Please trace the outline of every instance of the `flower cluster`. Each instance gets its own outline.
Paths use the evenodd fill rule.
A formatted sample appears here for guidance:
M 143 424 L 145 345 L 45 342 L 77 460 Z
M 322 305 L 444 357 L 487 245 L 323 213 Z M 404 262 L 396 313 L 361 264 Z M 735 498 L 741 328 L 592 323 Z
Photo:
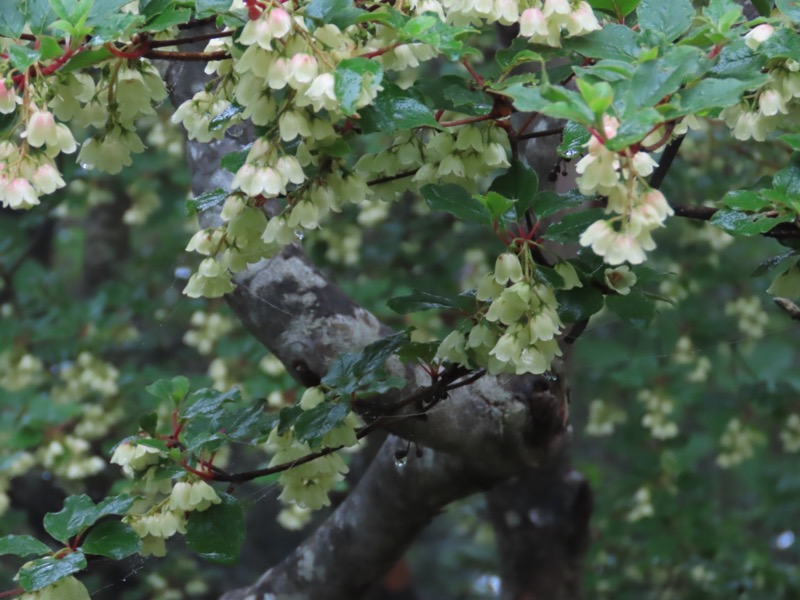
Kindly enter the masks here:
M 712 367 L 711 361 L 708 357 L 701 355 L 694 349 L 691 339 L 688 336 L 684 335 L 678 339 L 673 356 L 673 360 L 676 364 L 687 365 L 693 365 L 694 369 L 687 374 L 687 381 L 694 383 L 701 383 L 705 382 Z
M 42 466 L 57 475 L 72 480 L 82 479 L 100 472 L 106 467 L 106 462 L 101 457 L 90 455 L 91 448 L 88 441 L 82 438 L 71 435 L 66 435 L 59 439 L 53 440 L 48 444 L 38 449 L 36 457 Z
M 756 445 L 764 443 L 764 438 L 763 434 L 753 429 L 745 427 L 738 418 L 733 418 L 728 423 L 720 439 L 720 443 L 721 451 L 716 460 L 717 464 L 723 468 L 728 468 L 736 466 L 753 456 Z
M 589 407 L 589 416 L 586 431 L 587 435 L 599 437 L 602 436 L 609 436 L 613 434 L 617 425 L 624 423 L 627 419 L 626 413 L 622 410 L 611 405 L 600 399 L 591 400 Z
M 752 338 L 759 338 L 763 336 L 765 328 L 769 320 L 768 314 L 763 310 L 760 298 L 755 296 L 749 298 L 741 297 L 729 302 L 725 306 L 725 315 L 730 316 L 737 317 L 737 324 L 740 331 L 745 335 Z
M 564 327 L 557 312 L 558 305 L 552 287 L 537 276 L 536 268 L 526 247 L 523 252 L 524 267 L 516 253 L 506 252 L 497 258 L 494 272 L 485 275 L 477 290 L 477 300 L 490 302 L 478 323 L 468 332 L 454 330 L 440 344 L 437 355 L 442 359 L 468 366 L 474 364 L 485 366 L 493 374 L 504 372 L 541 374 L 550 369 L 553 359 L 562 354 L 555 339 Z M 561 262 L 555 269 L 563 281 L 562 290 L 582 286 L 573 267 L 568 262 Z
M 626 517 L 628 521 L 635 522 L 645 518 L 652 517 L 655 513 L 652 502 L 652 498 L 650 490 L 648 487 L 640 487 L 634 495 L 633 500 L 633 506 Z
M 348 469 L 340 453 L 333 453 L 318 458 L 305 464 L 293 467 L 281 473 L 279 482 L 283 489 L 279 499 L 287 505 L 296 505 L 303 509 L 314 510 L 330 505 L 328 493 L 338 482 L 342 481 Z M 306 456 L 312 452 L 308 444 L 298 441 L 291 429 L 280 436 L 274 429 L 267 441 L 267 448 L 274 453 L 270 466 L 287 463 Z M 322 437 L 321 447 L 355 447 L 358 441 L 355 432 L 359 420 L 351 413 L 344 421 Z M 324 393 L 320 387 L 307 389 L 301 400 L 300 406 L 305 410 L 309 410 L 324 401 Z
M 10 351 L 0 352 L 0 387 L 8 391 L 14 391 L 39 384 L 43 381 L 45 374 L 42 361 L 37 357 L 29 353 L 25 353 L 20 356 L 16 356 Z
M 653 438 L 660 440 L 664 440 L 672 438 L 678 435 L 678 427 L 676 423 L 668 419 L 674 410 L 674 405 L 672 400 L 665 396 L 643 388 L 638 395 L 638 400 L 644 404 L 646 412 L 641 421 L 643 426 L 649 430 Z
M 158 464 L 165 456 L 163 452 L 157 448 L 143 443 L 138 443 L 135 441 L 126 441 L 119 444 L 113 452 L 110 462 L 121 466 L 124 473 L 129 476 L 133 476 L 135 472 L 147 470 L 152 466 Z
M 652 173 L 657 163 L 644 151 L 633 152 L 629 149 L 619 153 L 607 149 L 604 143 L 616 136 L 619 125 L 617 118 L 605 115 L 602 134 L 593 134 L 587 143 L 588 154 L 577 163 L 578 187 L 582 194 L 602 194 L 608 198 L 606 213 L 617 213 L 612 219 L 595 221 L 582 235 L 580 241 L 581 245 L 590 247 L 610 265 L 618 265 L 626 261 L 632 264 L 641 264 L 646 258 L 645 252 L 656 247 L 651 232 L 664 225 L 666 218 L 674 213 L 661 192 L 648 186 L 644 178 Z
M 784 451 L 788 453 L 795 453 L 800 451 L 800 414 L 792 413 L 786 420 L 784 427 L 780 433 L 780 438 Z
M 375 154 L 364 154 L 356 165 L 357 172 L 366 178 L 375 177 L 390 177 L 405 173 L 413 173 L 411 190 L 430 183 L 456 183 L 470 189 L 475 189 L 475 181 L 499 169 L 510 167 L 508 156 L 510 149 L 507 135 L 499 126 L 482 126 L 469 124 L 449 128 L 445 131 L 425 132 L 415 134 L 410 132 L 399 135 L 390 147 Z M 373 186 L 374 195 L 389 199 L 399 196 L 409 189 L 409 182 L 402 178 Z M 463 115 L 444 113 L 442 121 L 452 118 L 457 119 Z
M 201 512 L 222 501 L 214 488 L 205 481 L 194 476 L 171 484 L 170 478 L 162 478 L 161 484 L 148 491 L 155 494 L 166 493 L 168 497 L 157 503 L 141 514 L 129 514 L 122 520 L 130 525 L 143 541 L 140 551 L 141 556 L 164 556 L 166 552 L 165 541 L 177 533 L 186 534 L 187 517 L 192 512 Z M 112 457 L 112 462 L 123 465 L 123 469 L 128 473 L 149 469 L 162 458 L 158 450 L 139 444 L 124 443 L 119 446 Z
M 119 371 L 112 365 L 100 359 L 88 352 L 81 352 L 74 362 L 63 364 L 59 374 L 66 386 L 62 389 L 56 390 L 56 397 L 73 400 L 85 398 L 91 393 L 96 393 L 104 397 L 111 397 L 118 393 L 117 381 L 119 377 Z
M 720 115 L 731 129 L 735 139 L 743 140 L 765 141 L 770 132 L 778 128 L 786 126 L 791 127 L 796 120 L 798 103 L 794 100 L 800 97 L 800 62 L 793 59 L 770 60 L 769 81 L 754 93 L 743 98 L 741 102 L 723 109 Z M 759 47 L 773 35 L 774 29 L 770 24 L 761 24 L 749 31 L 744 37 L 745 42 L 752 50 L 757 51 Z
M 581 36 L 600 29 L 601 27 L 589 3 L 583 0 L 545 0 L 534 2 L 534 6 L 523 11 L 519 19 L 520 30 L 519 35 L 530 39 L 532 43 L 542 44 L 554 47 L 561 47 L 561 38 L 565 30 L 568 36 Z
M 192 315 L 190 321 L 192 328 L 184 334 L 183 340 L 188 346 L 196 348 L 200 354 L 207 355 L 211 353 L 218 339 L 233 330 L 234 324 L 233 320 L 218 313 L 208 313 L 201 311 L 195 311 Z

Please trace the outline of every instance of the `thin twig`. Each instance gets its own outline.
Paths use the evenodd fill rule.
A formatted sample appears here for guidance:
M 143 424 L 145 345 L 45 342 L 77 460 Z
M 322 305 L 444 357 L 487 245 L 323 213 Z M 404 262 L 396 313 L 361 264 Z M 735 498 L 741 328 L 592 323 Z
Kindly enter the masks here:
M 561 134 L 565 128 L 559 127 L 557 128 L 547 129 L 517 136 L 517 141 L 521 141 L 531 139 Z

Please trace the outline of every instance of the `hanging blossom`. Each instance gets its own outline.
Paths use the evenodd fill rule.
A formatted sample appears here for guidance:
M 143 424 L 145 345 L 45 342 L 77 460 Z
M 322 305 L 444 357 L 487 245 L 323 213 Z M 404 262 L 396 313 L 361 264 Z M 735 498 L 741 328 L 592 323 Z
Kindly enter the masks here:
M 645 152 L 628 149 L 618 152 L 606 149 L 605 143 L 616 135 L 620 123 L 616 118 L 606 115 L 602 133 L 593 135 L 587 143 L 588 154 L 581 159 L 576 166 L 579 190 L 586 195 L 601 194 L 608 198 L 606 213 L 616 213 L 613 218 L 595 221 L 581 236 L 580 245 L 589 247 L 608 264 L 613 266 L 627 262 L 640 265 L 646 259 L 646 252 L 655 248 L 652 231 L 663 226 L 666 218 L 674 213 L 661 192 L 648 186 L 644 178 L 652 173 L 657 163 Z
M 486 275 L 478 286 L 476 297 L 479 301 L 488 302 L 488 308 L 478 317 L 478 321 L 469 331 L 455 330 L 442 341 L 437 351 L 438 358 L 468 366 L 476 365 L 486 367 L 490 373 L 540 374 L 549 370 L 555 357 L 562 355 L 555 338 L 562 332 L 563 326 L 557 311 L 558 307 L 553 288 L 541 278 L 527 248 L 522 251 L 523 261 L 513 252 L 502 253 L 497 259 L 494 272 Z M 554 269 L 563 282 L 559 289 L 570 289 L 583 286 L 573 266 L 565 261 L 557 264 Z
M 553 47 L 560 47 L 562 36 L 566 33 L 569 37 L 581 36 L 600 29 L 601 27 L 590 5 L 585 1 L 557 0 L 546 0 L 532 3 L 535 5 L 523 11 L 519 19 L 520 29 L 519 33 L 520 37 L 527 37 L 533 43 L 547 45 Z

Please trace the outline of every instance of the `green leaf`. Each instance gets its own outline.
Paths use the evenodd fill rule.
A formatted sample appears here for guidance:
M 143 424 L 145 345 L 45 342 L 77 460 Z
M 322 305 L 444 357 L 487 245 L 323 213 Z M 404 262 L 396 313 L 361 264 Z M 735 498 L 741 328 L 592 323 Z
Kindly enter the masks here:
M 266 440 L 270 432 L 277 424 L 279 416 L 265 411 L 265 401 L 260 401 L 245 409 L 234 410 L 234 419 L 226 425 L 224 432 L 224 438 L 245 443 L 260 443 Z
M 157 16 L 161 13 L 167 11 L 175 5 L 174 0 L 139 0 L 139 13 L 148 20 L 149 20 Z
M 416 41 L 429 45 L 440 52 L 450 61 L 456 61 L 469 54 L 478 53 L 475 49 L 465 44 L 463 40 L 478 31 L 476 29 L 466 26 L 455 26 L 444 22 L 437 18 L 434 26 L 415 36 Z
M 743 93 L 747 91 L 758 87 L 769 80 L 769 75 L 755 75 L 752 79 L 744 81 L 730 78 L 720 79 L 709 77 L 702 80 L 697 84 L 677 94 L 680 98 L 680 108 L 684 114 L 698 113 L 712 109 L 730 106 L 739 102 Z
M 800 3 L 796 0 L 776 0 L 775 4 L 780 11 L 795 23 L 800 23 Z
M 25 17 L 20 10 L 21 3 L 10 1 L 5 3 L 0 12 L 0 36 L 10 38 L 15 40 L 19 38 L 23 31 L 25 24 Z
M 563 322 L 568 323 L 575 323 L 589 318 L 603 308 L 603 296 L 601 292 L 595 288 L 590 286 L 584 285 L 584 287 L 567 290 L 556 290 L 556 296 L 558 303 L 558 313 Z
M 721 209 L 716 212 L 711 219 L 711 223 L 716 226 L 731 234 L 739 236 L 751 236 L 766 233 L 780 223 L 790 222 L 794 220 L 793 215 L 786 215 L 778 217 L 767 217 L 762 214 L 749 214 L 733 210 Z
M 761 16 L 769 16 L 772 10 L 772 0 L 751 0 L 753 5 Z
M 544 237 L 551 241 L 564 244 L 577 242 L 584 231 L 593 223 L 602 217 L 604 211 L 600 208 L 596 208 L 565 215 L 557 222 L 549 226 L 545 233 Z
M 347 27 L 356 23 L 365 14 L 364 10 L 356 8 L 353 0 L 312 0 L 306 5 L 305 12 L 306 16 L 322 24 L 333 24 L 343 30 Z
M 622 318 L 626 322 L 638 328 L 645 327 L 652 319 L 655 315 L 655 301 L 641 294 L 633 293 L 626 295 L 615 295 L 607 296 L 605 300 L 606 306 L 612 311 Z
M 277 434 L 282 435 L 292 427 L 298 418 L 305 411 L 297 404 L 280 409 L 277 427 Z
M 9 60 L 14 67 L 21 71 L 25 71 L 39 60 L 41 56 L 41 52 L 30 47 L 21 45 L 11 44 L 7 48 Z
M 798 252 L 794 249 L 789 251 L 785 252 L 761 262 L 751 275 L 753 277 L 757 277 L 769 272 L 788 259 L 797 256 Z
M 13 555 L 23 557 L 34 555 L 38 556 L 51 553 L 52 551 L 47 545 L 35 538 L 29 535 L 8 535 L 0 539 L 0 555 Z
M 227 154 L 220 159 L 220 166 L 230 172 L 235 173 L 245 164 L 247 156 L 252 145 L 253 144 L 249 144 L 241 150 Z
M 561 194 L 548 190 L 538 193 L 533 203 L 534 211 L 538 218 L 544 218 L 563 209 L 577 207 L 590 199 L 580 194 L 576 189 Z
M 549 116 L 557 118 L 563 118 L 585 124 L 590 124 L 594 122 L 596 116 L 594 111 L 579 93 L 560 86 L 544 85 L 537 89 L 545 103 L 539 110 Z
M 379 63 L 371 59 L 357 57 L 343 60 L 338 64 L 334 73 L 335 80 L 334 85 L 334 91 L 337 98 L 341 103 L 341 108 L 346 115 L 352 115 L 355 111 L 355 105 L 361 93 L 363 85 L 367 85 L 374 89 L 382 82 L 383 72 Z
M 671 0 L 667 2 L 660 0 L 642 0 L 637 7 L 638 22 L 642 30 L 650 30 L 663 35 L 668 41 L 672 41 L 688 30 L 690 26 L 695 13 L 690 0 Z
M 571 37 L 564 40 L 564 47 L 590 58 L 611 59 L 630 62 L 636 59 L 641 51 L 638 42 L 638 34 L 627 26 L 611 23 L 605 25 L 599 30 L 584 36 Z
M 490 190 L 515 201 L 514 206 L 516 213 L 517 220 L 524 218 L 524 214 L 531 206 L 538 189 L 538 176 L 532 168 L 523 162 L 513 158 L 510 168 L 506 172 L 495 179 L 490 186 Z
M 217 13 L 226 12 L 230 7 L 232 3 L 228 0 L 196 0 L 195 6 L 198 13 L 202 13 L 207 11 Z
M 388 300 L 387 305 L 390 309 L 399 314 L 405 314 L 424 311 L 434 309 L 441 309 L 454 308 L 458 307 L 458 303 L 452 299 L 427 292 L 414 290 L 411 294 L 405 296 L 395 297 Z
M 210 192 L 207 192 L 195 198 L 186 201 L 186 212 L 187 216 L 195 214 L 201 214 L 207 210 L 223 204 L 229 195 L 228 191 L 218 188 Z
M 735 190 L 727 193 L 721 201 L 728 207 L 735 210 L 744 211 L 758 211 L 763 209 L 770 204 L 757 192 L 746 190 Z
M 209 125 L 209 131 L 219 131 L 225 129 L 235 117 L 244 111 L 244 107 L 236 103 L 234 103 L 212 119 Z
M 234 388 L 226 392 L 220 392 L 216 389 L 204 388 L 194 392 L 188 396 L 181 406 L 180 417 L 184 419 L 190 419 L 199 415 L 208 415 L 219 411 L 225 403 L 237 402 L 242 398 L 238 388 Z
M 678 46 L 670 49 L 665 55 L 653 60 L 645 62 L 637 67 L 622 98 L 624 104 L 623 113 L 635 112 L 644 107 L 652 107 L 662 102 L 664 98 L 677 91 L 683 83 L 697 78 L 710 68 L 711 62 L 700 49 L 688 46 Z M 625 113 L 623 120 L 628 117 Z
M 462 220 L 485 224 L 490 222 L 489 213 L 483 205 L 472 197 L 470 193 L 462 187 L 456 184 L 428 184 L 419 189 L 431 210 L 448 212 Z
M 503 222 L 507 220 L 514 220 L 516 216 L 515 212 L 510 214 L 514 206 L 514 201 L 496 192 L 489 191 L 486 195 L 476 195 L 474 196 L 485 208 L 488 211 L 491 221 Z
M 159 14 L 154 18 L 141 28 L 150 32 L 160 32 L 172 27 L 186 23 L 189 21 L 192 15 L 192 11 L 187 8 L 180 8 L 173 5 L 168 9 Z
M 73 56 L 60 71 L 63 72 L 69 72 L 77 70 L 81 70 L 91 66 L 105 61 L 113 56 L 109 50 L 104 47 L 85 51 Z
M 792 149 L 796 151 L 800 150 L 800 133 L 790 133 L 779 136 L 780 140 L 788 144 Z
M 619 18 L 623 18 L 635 10 L 640 1 L 641 0 L 589 0 L 589 4 L 595 9 L 605 11 Z
M 40 44 L 38 49 L 41 53 L 41 60 L 50 60 L 59 57 L 63 55 L 63 48 L 58 43 L 56 39 L 48 36 L 41 36 L 39 39 Z
M 294 432 L 300 442 L 309 442 L 312 447 L 318 447 L 322 437 L 344 421 L 350 411 L 349 405 L 345 402 L 323 402 L 315 407 L 300 414 L 294 424 Z
M 800 36 L 792 30 L 787 28 L 779 28 L 766 40 L 759 45 L 757 51 L 770 59 L 783 58 L 788 58 L 796 61 L 800 59 Z
M 78 550 L 67 554 L 61 558 L 47 557 L 35 560 L 22 567 L 19 572 L 19 584 L 28 592 L 39 590 L 55 583 L 59 580 L 87 567 L 86 558 L 82 551 Z
M 438 18 L 429 14 L 416 16 L 408 20 L 398 33 L 401 40 L 413 39 L 429 30 L 435 26 L 439 20 Z
M 490 96 L 481 90 L 475 90 L 464 87 L 460 85 L 451 85 L 443 89 L 444 98 L 449 101 L 451 107 L 460 113 L 476 116 L 488 114 L 492 110 L 493 103 Z
M 125 494 L 122 494 L 108 497 L 103 500 L 97 505 L 95 513 L 95 521 L 107 516 L 114 515 L 123 515 L 128 512 L 136 499 L 135 497 Z
M 235 564 L 238 560 L 240 549 L 245 536 L 243 508 L 236 498 L 226 493 L 219 493 L 221 503 L 213 505 L 204 511 L 194 511 L 190 513 L 187 523 L 186 543 L 189 548 L 203 557 L 214 562 L 225 564 Z
M 514 39 L 510 46 L 497 51 L 495 58 L 502 70 L 504 72 L 524 62 L 539 62 L 543 60 L 540 54 L 531 50 L 528 40 L 524 38 L 519 37 Z
M 140 416 L 138 423 L 141 430 L 147 433 L 152 436 L 156 436 L 156 432 L 158 417 L 157 411 L 151 411 Z
M 106 521 L 92 528 L 87 535 L 81 546 L 83 551 L 87 554 L 100 555 L 119 560 L 137 553 L 141 546 L 141 539 L 131 526 L 119 521 Z
M 60 512 L 46 514 L 43 521 L 45 530 L 54 538 L 64 543 L 94 523 L 97 518 L 95 504 L 86 494 L 69 496 L 65 499 L 63 508 Z
M 608 149 L 616 151 L 622 150 L 632 144 L 640 141 L 649 134 L 652 130 L 666 119 L 655 108 L 643 108 L 632 113 L 628 112 L 617 131 L 617 134 L 605 144 Z
M 23 12 L 26 24 L 30 27 L 31 33 L 36 36 L 40 36 L 51 23 L 56 20 L 56 16 L 52 9 L 48 0 L 24 0 L 20 3 L 23 8 Z M 6 6 L 2 6 L 2 10 L 6 11 Z
M 719 79 L 732 78 L 748 81 L 765 66 L 767 61 L 766 57 L 756 52 L 747 46 L 743 39 L 739 38 L 724 47 L 717 58 L 717 63 L 710 71 L 710 75 Z
M 336 359 L 327 373 L 322 379 L 322 384 L 329 387 L 341 396 L 349 396 L 355 394 L 360 394 L 385 387 L 384 382 L 391 387 L 398 387 L 402 384 L 392 377 L 390 382 L 387 375 L 383 368 L 385 361 L 409 341 L 408 332 L 399 332 L 368 345 L 363 351 L 356 353 L 345 353 Z
M 178 403 L 188 394 L 189 388 L 189 382 L 187 378 L 182 376 L 177 376 L 170 380 L 164 379 L 159 380 L 149 385 L 145 388 L 147 392 L 156 397 L 163 400 Z
M 580 124 L 569 120 L 565 126 L 562 136 L 562 140 L 557 149 L 559 156 L 566 159 L 571 159 L 580 154 L 584 146 L 589 140 L 591 135 L 587 128 Z
M 87 21 L 91 25 L 98 25 L 110 19 L 119 14 L 120 10 L 124 5 L 129 3 L 129 0 L 94 0 Z
M 379 92 L 372 105 L 361 110 L 361 117 L 362 131 L 366 133 L 379 131 L 391 134 L 397 131 L 407 130 L 423 126 L 440 128 L 433 115 L 431 109 L 427 106 L 410 90 L 405 90 L 394 84 L 386 84 L 383 90 Z

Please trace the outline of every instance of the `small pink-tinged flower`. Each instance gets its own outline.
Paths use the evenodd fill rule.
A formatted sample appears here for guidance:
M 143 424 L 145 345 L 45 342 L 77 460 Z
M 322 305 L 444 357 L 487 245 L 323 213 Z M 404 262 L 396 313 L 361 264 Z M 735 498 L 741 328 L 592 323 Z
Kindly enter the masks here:
M 540 9 L 536 8 L 529 8 L 524 11 L 520 17 L 519 21 L 520 27 L 520 35 L 526 37 L 531 37 L 536 35 L 545 37 L 549 34 L 547 23 L 547 19 Z
M 774 28 L 770 25 L 765 23 L 754 28 L 744 36 L 745 44 L 752 49 L 756 49 L 762 43 L 768 39 L 774 32 Z
M 43 194 L 48 194 L 53 192 L 57 189 L 64 187 L 65 183 L 58 170 L 52 164 L 46 163 L 39 166 L 32 175 L 33 184 L 38 191 Z
M 318 65 L 316 59 L 311 55 L 303 53 L 298 53 L 293 56 L 290 61 L 290 73 L 291 81 L 301 84 L 309 83 L 318 75 Z
M 8 114 L 14 111 L 17 105 L 17 97 L 15 89 L 13 85 L 7 86 L 5 80 L 0 79 L 0 113 L 4 114 Z
M 292 19 L 288 12 L 282 8 L 273 8 L 269 14 L 268 20 L 271 32 L 274 38 L 280 39 L 287 35 L 292 30 Z
M 38 148 L 45 144 L 49 146 L 58 146 L 58 133 L 53 115 L 48 111 L 42 111 L 36 110 L 29 119 L 27 128 L 23 135 L 31 146 Z
M 15 209 L 27 209 L 40 203 L 34 189 L 26 179 L 22 178 L 15 178 L 10 180 L 0 190 L 0 203 L 5 206 Z
M 601 27 L 590 5 L 585 1 L 580 4 L 578 8 L 569 15 L 567 23 L 567 29 L 570 35 L 577 36 L 601 29 Z

